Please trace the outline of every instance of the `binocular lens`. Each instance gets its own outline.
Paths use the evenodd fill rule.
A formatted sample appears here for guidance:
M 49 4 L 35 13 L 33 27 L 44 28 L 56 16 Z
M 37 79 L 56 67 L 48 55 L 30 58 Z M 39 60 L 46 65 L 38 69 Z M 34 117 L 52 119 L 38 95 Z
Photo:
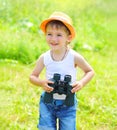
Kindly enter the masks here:
M 65 75 L 64 81 L 69 82 L 71 82 L 71 75 Z
M 53 79 L 56 80 L 60 80 L 60 74 L 55 73 Z

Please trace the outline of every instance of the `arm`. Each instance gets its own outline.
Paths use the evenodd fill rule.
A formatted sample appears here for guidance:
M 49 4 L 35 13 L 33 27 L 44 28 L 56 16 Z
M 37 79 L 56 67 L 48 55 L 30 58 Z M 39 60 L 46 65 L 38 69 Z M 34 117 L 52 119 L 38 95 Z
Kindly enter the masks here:
M 75 54 L 75 66 L 78 67 L 83 70 L 84 74 L 82 78 L 80 80 L 73 84 L 72 94 L 73 93 L 78 91 L 83 87 L 91 80 L 94 75 L 94 70 L 93 69 L 88 63 L 80 54 L 76 53 Z
M 43 80 L 40 78 L 40 74 L 44 68 L 43 55 L 41 55 L 39 59 L 38 58 L 37 63 L 33 71 L 30 76 L 30 78 L 29 78 L 31 83 L 37 86 L 41 86 L 45 91 L 50 92 L 54 89 L 53 88 L 48 86 L 48 83 L 53 83 L 51 81 L 47 80 L 48 79 Z

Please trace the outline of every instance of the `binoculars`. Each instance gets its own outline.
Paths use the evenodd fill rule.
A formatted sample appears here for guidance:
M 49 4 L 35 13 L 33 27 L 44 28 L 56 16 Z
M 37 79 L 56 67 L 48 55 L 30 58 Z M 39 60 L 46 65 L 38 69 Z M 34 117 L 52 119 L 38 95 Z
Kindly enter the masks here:
M 44 102 L 47 103 L 52 103 L 53 101 L 53 94 L 57 93 L 58 94 L 61 96 L 62 96 L 62 94 L 66 95 L 64 102 L 64 103 L 66 106 L 70 106 L 74 105 L 74 93 L 71 92 L 72 88 L 71 81 L 71 77 L 72 79 L 71 75 L 66 75 L 64 76 L 64 80 L 61 80 L 61 75 L 57 73 L 56 72 L 53 76 L 52 80 L 51 78 L 50 80 L 54 82 L 53 84 L 49 84 L 51 83 L 47 84 L 55 89 L 51 92 L 50 93 L 46 92 L 44 94 Z

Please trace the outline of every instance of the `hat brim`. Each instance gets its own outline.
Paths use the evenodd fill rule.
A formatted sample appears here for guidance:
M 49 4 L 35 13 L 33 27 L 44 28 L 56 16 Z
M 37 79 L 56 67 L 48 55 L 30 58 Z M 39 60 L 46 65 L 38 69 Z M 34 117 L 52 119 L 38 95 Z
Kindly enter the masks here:
M 75 37 L 75 31 L 73 27 L 74 26 L 72 26 L 64 21 L 59 20 L 59 19 L 54 18 L 50 18 L 45 20 L 41 23 L 40 27 L 45 34 L 46 32 L 46 26 L 48 22 L 55 20 L 61 21 L 69 30 L 71 34 L 73 40 Z

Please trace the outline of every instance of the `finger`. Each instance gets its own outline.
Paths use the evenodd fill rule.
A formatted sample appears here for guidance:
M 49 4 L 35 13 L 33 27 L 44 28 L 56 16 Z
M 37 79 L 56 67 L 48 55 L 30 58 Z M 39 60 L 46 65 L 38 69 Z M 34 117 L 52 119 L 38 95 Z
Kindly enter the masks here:
M 75 93 L 75 89 L 74 88 L 70 91 L 73 93 Z
M 53 91 L 54 90 L 48 89 L 47 92 L 49 93 Z
M 48 88 L 45 89 L 46 92 L 50 92 L 50 89 Z
M 74 93 L 80 90 L 82 88 L 78 87 L 76 87 L 72 89 L 72 93 Z
M 49 90 L 49 91 L 53 91 L 54 88 L 50 87 Z
M 77 86 L 77 84 L 75 82 L 72 86 L 73 88 Z
M 49 93 L 52 91 L 48 90 L 49 91 L 45 91 Z
M 46 91 L 53 91 L 54 88 L 47 85 L 46 87 Z
M 55 82 L 48 80 L 48 83 L 53 84 Z
M 55 89 L 50 85 L 52 84 L 47 84 L 47 86 L 45 86 L 51 90 Z M 53 82 L 51 80 L 50 82 L 53 84 Z
M 48 90 L 51 90 L 51 92 L 54 88 L 50 86 L 47 86 Z

